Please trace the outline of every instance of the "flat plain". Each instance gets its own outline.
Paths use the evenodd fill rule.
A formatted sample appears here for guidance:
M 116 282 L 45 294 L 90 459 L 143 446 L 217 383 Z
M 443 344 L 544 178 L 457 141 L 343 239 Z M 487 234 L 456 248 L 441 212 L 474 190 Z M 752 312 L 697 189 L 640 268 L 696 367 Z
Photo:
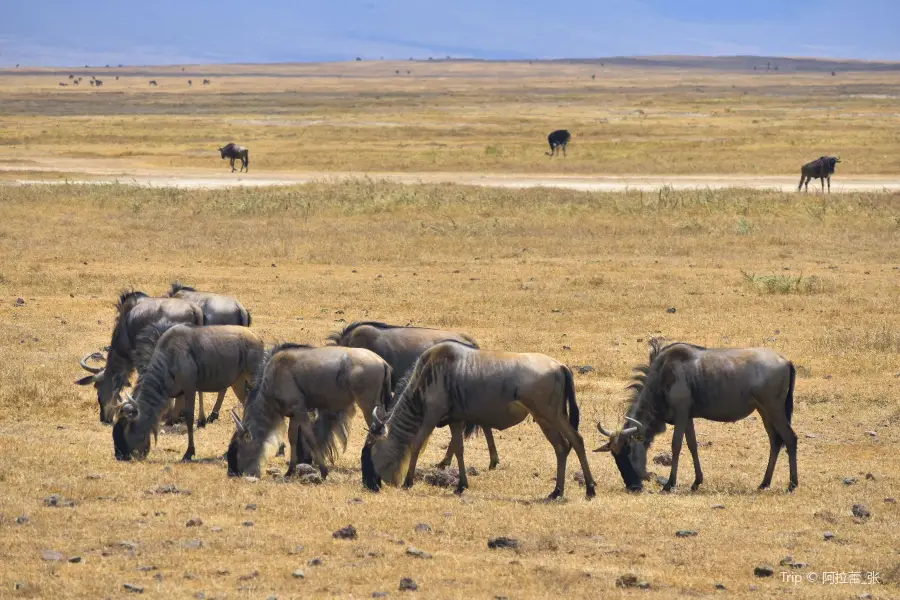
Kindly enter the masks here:
M 0 583 L 5 598 L 129 597 L 128 583 L 150 597 L 245 598 L 416 596 L 430 598 L 677 597 L 810 598 L 900 597 L 900 544 L 898 538 L 900 380 L 900 193 L 796 194 L 738 188 L 612 192 L 397 183 L 372 178 L 272 188 L 180 189 L 114 185 L 0 186 L 0 547 Z M 251 169 L 266 171 L 537 174 L 792 175 L 803 161 L 830 152 L 845 157 L 837 172 L 864 178 L 897 173 L 898 75 L 889 73 L 764 74 L 570 65 L 364 62 L 347 65 L 264 67 L 246 66 L 151 70 L 101 73 L 102 89 L 68 85 L 66 74 L 0 74 L 2 164 L 11 178 L 58 177 L 95 167 L 127 172 L 217 175 L 225 167 L 214 148 L 230 138 L 253 147 Z M 215 423 L 197 433 L 198 461 L 180 464 L 187 438 L 176 430 L 162 434 L 145 462 L 119 464 L 113 457 L 110 429 L 98 423 L 95 394 L 75 385 L 80 357 L 109 343 L 117 295 L 125 287 L 160 295 L 174 279 L 241 298 L 266 340 L 316 343 L 353 320 L 372 319 L 462 330 L 488 348 L 544 352 L 566 363 L 594 367 L 575 376 L 583 434 L 590 449 L 601 444 L 596 422 L 619 427 L 631 367 L 645 361 L 653 335 L 711 346 L 766 346 L 793 360 L 798 370 L 794 427 L 800 437 L 800 488 L 787 495 L 787 460 L 781 455 L 772 490 L 757 492 L 769 448 L 758 417 L 731 424 L 697 423 L 706 483 L 692 494 L 690 455 L 683 453 L 678 491 L 665 496 L 653 482 L 642 495 L 627 494 L 608 455 L 589 455 L 599 495 L 587 502 L 570 460 L 565 502 L 546 502 L 556 467 L 552 449 L 531 421 L 497 435 L 501 467 L 490 472 L 483 437 L 467 441 L 467 463 L 480 470 L 463 496 L 420 482 L 410 490 L 364 491 L 358 461 L 365 426 L 357 416 L 348 446 L 324 485 L 307 486 L 269 474 L 257 482 L 228 478 L 221 457 L 233 429 L 229 421 Z M 576 134 L 566 160 L 543 157 L 546 132 L 562 125 Z M 438 429 L 420 465 L 437 463 L 450 436 Z M 486 541 L 499 535 L 519 539 L 519 550 L 489 549 Z M 858 574 L 863 583 L 821 583 L 831 573 Z M 651 585 L 647 590 L 616 587 L 628 573 Z M 331 533 L 352 523 L 359 539 L 336 540 Z M 403 576 L 416 580 L 418 593 L 397 590 Z M 866 504 L 870 518 L 853 517 L 853 504 Z M 75 506 L 45 506 L 53 493 Z M 773 577 L 756 577 L 754 567 L 772 565 Z M 283 459 L 270 456 L 266 466 L 284 472 Z M 649 455 L 670 449 L 663 434 Z M 802 567 L 779 566 L 788 555 Z M 412 546 L 432 557 L 407 554 Z

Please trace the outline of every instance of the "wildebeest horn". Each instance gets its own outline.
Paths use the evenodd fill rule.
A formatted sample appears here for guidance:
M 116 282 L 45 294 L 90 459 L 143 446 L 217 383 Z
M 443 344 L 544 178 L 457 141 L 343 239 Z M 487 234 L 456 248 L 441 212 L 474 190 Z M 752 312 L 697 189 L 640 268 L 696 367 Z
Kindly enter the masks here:
M 638 428 L 642 430 L 644 429 L 644 425 L 637 420 L 631 417 L 625 415 L 625 419 L 632 422 L 636 424 L 637 428 Z
M 384 407 L 377 406 L 373 412 L 373 417 L 377 424 L 383 425 L 386 418 L 386 413 Z
M 94 353 L 87 355 L 80 360 L 80 364 L 82 368 L 91 373 L 96 374 L 102 371 L 103 368 L 90 367 L 86 364 L 88 360 L 103 360 L 104 358 L 103 354 L 99 352 L 94 352 Z
M 246 432 L 245 428 L 241 420 L 234 409 L 232 407 L 231 411 L 231 415 L 233 419 L 238 432 L 241 436 Z
M 625 436 L 627 436 L 635 433 L 639 430 L 638 429 L 637 427 L 630 427 L 621 431 L 620 435 Z
M 607 437 L 611 437 L 612 435 L 609 431 L 605 430 L 600 422 L 597 422 L 597 427 L 601 434 Z

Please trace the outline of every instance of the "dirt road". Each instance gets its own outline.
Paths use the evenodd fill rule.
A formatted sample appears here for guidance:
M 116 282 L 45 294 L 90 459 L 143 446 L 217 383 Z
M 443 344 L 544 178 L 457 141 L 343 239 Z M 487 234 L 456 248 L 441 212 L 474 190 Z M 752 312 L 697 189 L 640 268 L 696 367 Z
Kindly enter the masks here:
M 664 187 L 675 189 L 719 189 L 733 187 L 795 191 L 799 177 L 738 175 L 728 177 L 720 175 L 683 176 L 679 175 L 585 176 L 427 172 L 408 173 L 322 172 L 303 172 L 263 171 L 246 174 L 230 173 L 226 170 L 169 170 L 107 166 L 92 166 L 67 160 L 56 164 L 24 165 L 14 163 L 0 164 L 0 174 L 8 173 L 0 182 L 8 185 L 37 183 L 50 184 L 116 183 L 141 186 L 217 189 L 238 186 L 280 186 L 301 184 L 316 181 L 342 181 L 367 178 L 407 184 L 426 183 L 452 183 L 504 188 L 554 187 L 586 191 L 615 191 L 638 190 L 652 192 Z M 836 177 L 832 181 L 832 192 L 887 191 L 900 191 L 900 177 L 870 176 Z M 810 183 L 810 189 L 820 190 L 819 182 Z

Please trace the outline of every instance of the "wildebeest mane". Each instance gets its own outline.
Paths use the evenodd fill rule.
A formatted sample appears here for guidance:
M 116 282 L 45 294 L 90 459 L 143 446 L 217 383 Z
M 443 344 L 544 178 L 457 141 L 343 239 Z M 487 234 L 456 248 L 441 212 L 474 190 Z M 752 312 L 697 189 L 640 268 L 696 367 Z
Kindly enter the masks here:
M 355 321 L 346 326 L 343 330 L 334 332 L 328 335 L 327 340 L 337 345 L 345 335 L 349 335 L 351 333 L 357 328 L 363 326 L 369 326 L 383 330 L 398 328 L 403 326 L 392 325 L 377 321 Z
M 145 292 L 133 290 L 123 290 L 120 294 L 116 307 L 120 315 L 122 315 L 130 311 L 139 300 L 149 297 Z
M 157 343 L 162 335 L 171 328 L 182 323 L 165 320 L 148 325 L 141 330 L 136 338 L 134 352 L 134 362 L 139 373 L 146 369 L 150 362 Z M 194 327 L 194 325 L 183 324 L 187 327 Z
M 170 290 L 168 293 L 169 298 L 173 296 L 180 291 L 185 291 L 194 292 L 198 291 L 194 288 L 183 284 L 177 280 L 172 282 Z

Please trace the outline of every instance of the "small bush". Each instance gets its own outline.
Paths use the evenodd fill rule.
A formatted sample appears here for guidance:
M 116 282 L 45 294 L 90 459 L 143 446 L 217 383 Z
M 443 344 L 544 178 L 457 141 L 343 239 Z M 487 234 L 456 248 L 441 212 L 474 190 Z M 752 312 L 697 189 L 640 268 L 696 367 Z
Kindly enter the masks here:
M 824 280 L 816 276 L 803 277 L 802 274 L 798 276 L 786 275 L 759 275 L 741 270 L 745 284 L 762 294 L 816 294 L 828 291 L 829 287 Z

